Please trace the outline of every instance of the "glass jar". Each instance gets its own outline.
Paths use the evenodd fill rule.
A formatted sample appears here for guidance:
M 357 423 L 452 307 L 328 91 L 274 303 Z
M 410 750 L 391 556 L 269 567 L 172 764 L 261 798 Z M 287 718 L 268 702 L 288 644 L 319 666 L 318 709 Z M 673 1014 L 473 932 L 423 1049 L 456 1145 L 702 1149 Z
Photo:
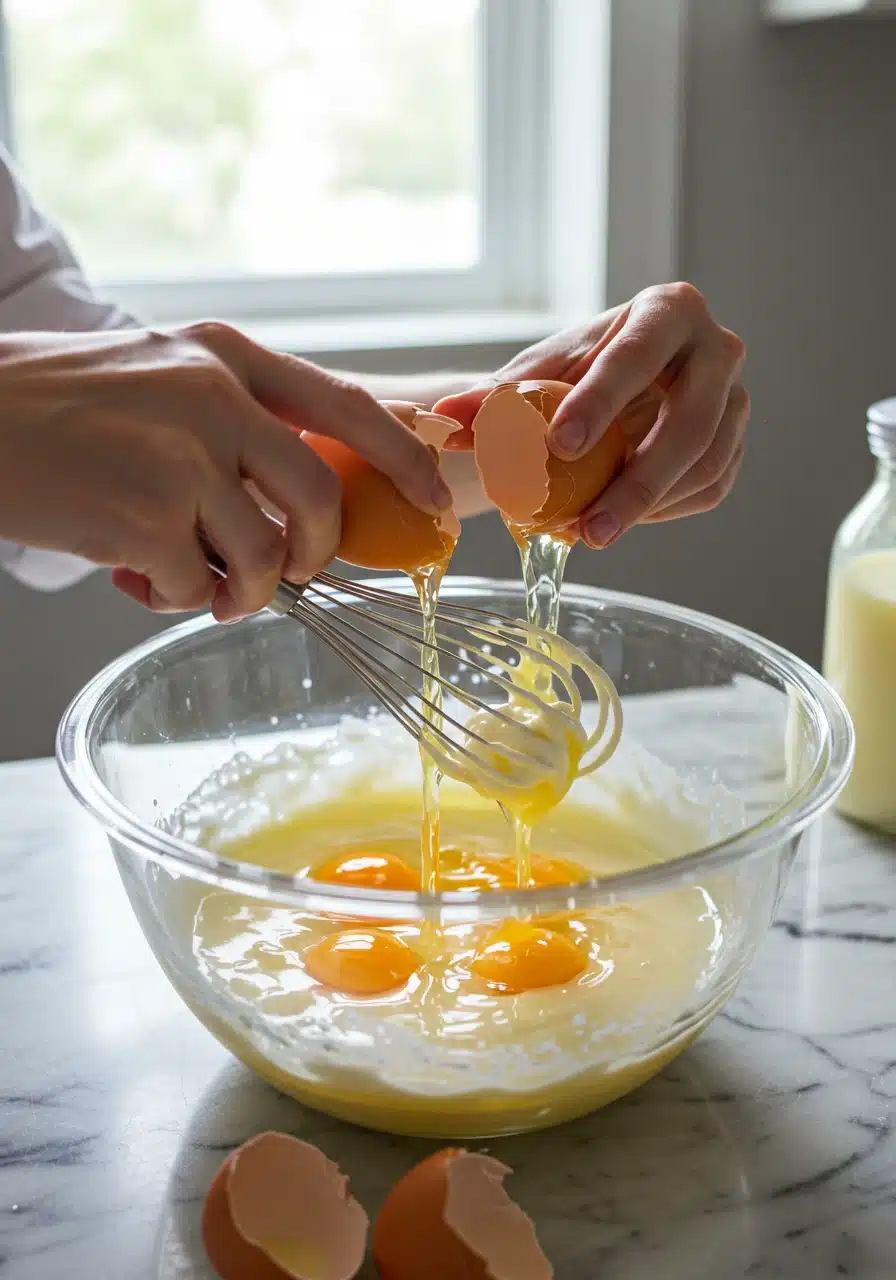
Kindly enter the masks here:
M 867 431 L 870 449 L 876 460 L 876 476 L 870 488 L 841 524 L 834 542 L 830 565 L 823 670 L 827 679 L 841 695 L 853 719 L 856 735 L 856 757 L 851 777 L 839 799 L 838 808 L 845 815 L 884 831 L 896 833 L 896 397 L 873 404 L 868 413 Z

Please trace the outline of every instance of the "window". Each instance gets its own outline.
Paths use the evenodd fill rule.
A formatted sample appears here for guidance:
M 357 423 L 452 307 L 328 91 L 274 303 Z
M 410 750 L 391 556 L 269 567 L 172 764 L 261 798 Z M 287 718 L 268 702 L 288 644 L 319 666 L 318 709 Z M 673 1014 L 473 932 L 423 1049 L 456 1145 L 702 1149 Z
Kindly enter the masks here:
M 1 0 L 3 76 L 10 146 L 22 164 L 38 199 L 70 235 L 91 276 L 142 314 L 173 320 L 205 314 L 249 320 L 348 314 L 571 310 L 591 306 L 602 294 L 605 250 L 610 6 L 638 0 Z

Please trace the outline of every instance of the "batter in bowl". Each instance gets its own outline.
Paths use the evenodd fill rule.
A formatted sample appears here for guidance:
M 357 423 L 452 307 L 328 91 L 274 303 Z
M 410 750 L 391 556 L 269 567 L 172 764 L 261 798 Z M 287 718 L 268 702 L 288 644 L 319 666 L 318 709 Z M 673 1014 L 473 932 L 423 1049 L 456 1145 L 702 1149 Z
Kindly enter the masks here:
M 552 1124 L 604 1105 L 638 1086 L 680 1051 L 699 1029 L 689 1014 L 726 940 L 727 909 L 702 886 L 688 886 L 614 905 L 525 920 L 482 919 L 463 925 L 335 919 L 181 882 L 175 886 L 180 920 L 189 925 L 203 996 L 184 992 L 196 1012 L 233 1051 L 279 1088 L 332 1114 L 388 1131 L 454 1137 L 479 1137 Z M 419 775 L 414 749 L 397 727 L 376 721 L 345 723 L 326 744 L 284 747 L 265 760 L 237 762 L 174 817 L 173 831 L 242 861 L 336 883 L 395 889 L 419 889 L 421 870 Z M 536 829 L 531 868 L 532 884 L 567 884 L 634 869 L 690 850 L 738 820 L 727 793 L 713 790 L 695 800 L 665 767 L 629 745 L 594 777 L 581 779 L 563 803 Z M 445 782 L 441 795 L 442 890 L 472 891 L 516 887 L 517 866 L 500 811 L 462 785 Z

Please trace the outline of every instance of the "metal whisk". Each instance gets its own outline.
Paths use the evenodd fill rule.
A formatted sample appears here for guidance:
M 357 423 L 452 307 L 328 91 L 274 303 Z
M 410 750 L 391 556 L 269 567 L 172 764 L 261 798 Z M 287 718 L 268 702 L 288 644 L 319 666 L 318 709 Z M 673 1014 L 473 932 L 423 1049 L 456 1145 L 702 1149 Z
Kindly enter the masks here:
M 600 667 L 564 638 L 492 612 L 440 602 L 434 640 L 424 637 L 421 607 L 415 598 L 322 571 L 303 586 L 281 581 L 267 610 L 296 620 L 319 639 L 356 675 L 400 725 L 429 753 L 443 773 L 466 781 L 484 794 L 508 798 L 532 790 L 557 763 L 551 745 L 579 732 L 582 751 L 578 775 L 594 771 L 613 754 L 621 733 L 621 709 L 613 683 Z M 597 705 L 596 727 L 589 736 L 581 728 L 582 698 L 575 673 L 583 677 Z M 537 693 L 517 682 L 521 662 L 536 674 Z M 227 566 L 207 547 L 209 566 L 223 577 Z M 473 725 L 461 718 L 464 707 L 472 714 Z M 445 676 L 438 669 L 444 661 L 450 673 Z

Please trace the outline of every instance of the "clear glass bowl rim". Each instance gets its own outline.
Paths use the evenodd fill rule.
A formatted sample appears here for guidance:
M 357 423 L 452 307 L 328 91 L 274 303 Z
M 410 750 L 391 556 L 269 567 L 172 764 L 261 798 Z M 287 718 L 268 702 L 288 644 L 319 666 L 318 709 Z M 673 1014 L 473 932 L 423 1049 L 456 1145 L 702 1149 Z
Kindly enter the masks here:
M 687 626 L 742 647 L 780 679 L 800 690 L 820 742 L 815 760 L 804 782 L 771 814 L 736 835 L 675 859 L 636 870 L 568 886 L 497 892 L 419 894 L 328 885 L 230 859 L 190 844 L 142 820 L 113 795 L 100 778 L 92 759 L 92 743 L 115 703 L 115 688 L 132 667 L 217 625 L 209 615 L 201 615 L 166 630 L 128 651 L 97 673 L 77 694 L 61 718 L 55 752 L 64 779 L 78 801 L 103 826 L 108 836 L 134 853 L 179 874 L 252 897 L 277 901 L 309 912 L 351 911 L 365 918 L 468 920 L 480 914 L 517 916 L 563 910 L 574 902 L 577 907 L 610 903 L 674 887 L 770 851 L 795 837 L 832 803 L 847 781 L 855 752 L 852 722 L 839 696 L 811 666 L 787 650 L 746 629 L 704 613 L 638 595 L 605 590 L 571 582 L 563 586 L 563 605 L 615 606 Z M 465 576 L 447 576 L 441 595 L 522 597 L 521 582 Z M 374 578 L 361 581 L 407 595 L 414 589 L 406 578 Z M 264 615 L 255 615 L 247 624 L 258 625 Z

